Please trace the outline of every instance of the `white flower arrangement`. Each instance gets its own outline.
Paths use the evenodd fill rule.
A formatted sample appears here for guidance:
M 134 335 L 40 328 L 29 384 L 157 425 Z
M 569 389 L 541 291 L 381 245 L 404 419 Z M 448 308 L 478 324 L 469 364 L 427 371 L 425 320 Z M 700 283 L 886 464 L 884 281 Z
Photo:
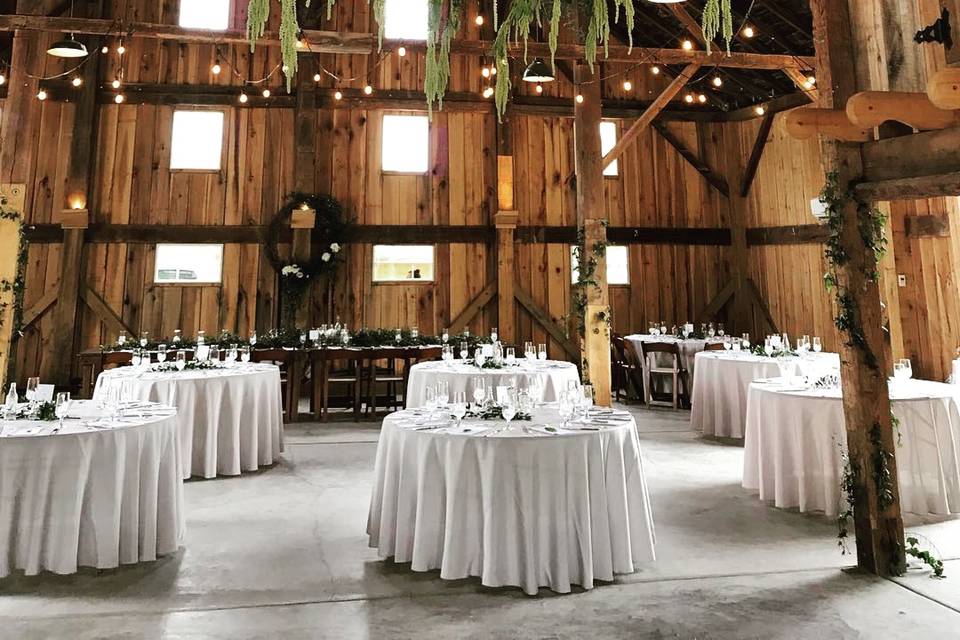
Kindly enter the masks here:
M 331 243 L 330 248 L 331 252 L 335 253 L 339 253 L 341 249 L 341 245 L 338 243 Z
M 305 277 L 305 275 L 299 265 L 294 264 L 283 267 L 281 274 L 286 277 L 290 277 L 293 276 L 301 279 Z

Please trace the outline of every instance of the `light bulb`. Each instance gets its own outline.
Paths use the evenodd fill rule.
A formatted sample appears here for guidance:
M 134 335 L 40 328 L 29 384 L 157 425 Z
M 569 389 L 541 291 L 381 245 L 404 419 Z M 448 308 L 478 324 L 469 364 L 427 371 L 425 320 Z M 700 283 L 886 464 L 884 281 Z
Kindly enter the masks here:
M 265 98 L 269 98 L 271 94 L 271 93 L 270 89 L 264 89 L 262 93 L 262 96 Z
M 243 104 L 247 103 L 249 99 L 247 95 L 243 92 L 239 95 L 239 101 L 242 105 Z
M 363 90 L 364 94 L 368 95 L 372 95 L 373 89 L 371 85 L 366 85 Z
M 814 85 L 807 80 L 808 81 L 804 81 L 802 85 L 803 89 L 808 90 L 812 90 L 814 86 Z
M 626 79 L 623 83 L 623 87 L 624 91 L 632 91 L 633 86 L 631 81 L 627 80 Z
M 655 75 L 659 75 L 661 72 L 661 70 L 659 66 L 654 66 L 651 68 L 651 72 Z
M 485 88 L 482 94 L 484 98 L 490 98 L 494 93 L 494 89 L 490 87 L 486 87 L 488 88 Z
M 397 50 L 398 55 L 401 57 L 405 57 L 407 52 L 405 47 L 404 46 L 400 46 Z
M 281 67 L 283 73 L 285 74 L 289 72 L 289 66 L 287 65 L 283 65 L 282 68 Z
M 692 41 L 688 40 L 684 40 L 681 45 L 683 50 L 687 51 L 691 51 L 693 49 L 693 45 Z
M 811 86 L 816 85 L 816 78 L 813 76 L 808 76 L 806 80 Z
M 44 90 L 40 90 L 37 95 L 37 98 L 41 101 L 43 101 L 47 99 L 48 95 L 46 91 Z
M 104 54 L 108 54 L 109 52 L 109 47 L 105 45 L 101 48 L 101 53 Z
M 119 55 L 123 55 L 124 54 L 126 50 L 124 46 L 122 44 L 117 47 L 117 52 Z
M 211 68 L 211 72 L 215 75 L 219 75 L 220 74 L 222 69 L 220 64 L 219 63 L 215 63 Z
M 684 98 L 685 102 L 689 104 L 694 102 L 694 98 L 693 94 L 688 93 Z
M 313 78 L 315 82 L 320 82 L 321 78 L 321 75 L 318 73 L 316 73 Z
M 491 67 L 490 69 L 491 75 L 496 75 L 497 73 L 497 68 L 495 65 L 491 65 Z
M 484 67 L 481 72 L 482 77 L 487 78 L 489 78 L 491 74 L 490 68 L 486 67 Z
M 535 86 L 535 90 L 537 94 L 542 94 L 543 92 L 543 87 L 540 83 Z
M 6 82 L 6 78 L 4 74 L 0 74 L 0 85 L 4 85 Z
M 297 40 L 295 45 L 297 49 L 302 49 L 306 47 L 306 43 L 302 40 Z
M 339 90 L 335 92 L 334 95 L 335 100 L 342 100 L 343 95 L 341 91 L 340 92 Z
M 700 94 L 697 99 L 702 104 L 707 102 L 707 98 L 706 95 L 702 94 Z
M 125 98 L 123 94 L 117 94 L 114 99 L 114 100 L 116 104 L 120 104 L 124 102 Z
M 766 111 L 763 105 L 757 105 L 755 108 L 755 113 L 760 116 L 764 115 Z
M 575 97 L 575 101 L 579 104 L 581 104 L 584 102 L 584 98 L 582 94 L 577 94 Z
M 477 26 L 482 26 L 484 23 L 484 19 L 483 15 L 478 14 L 475 19 L 475 22 Z
M 79 87 L 82 85 L 83 81 L 80 77 L 75 77 L 71 82 L 71 84 L 75 87 Z
M 119 89 L 121 85 L 121 83 L 119 79 L 114 79 L 111 84 L 111 86 L 115 89 Z
M 753 38 L 755 35 L 755 31 L 753 27 L 748 25 L 743 29 L 742 33 L 745 38 Z
M 722 87 L 723 83 L 723 79 L 719 76 L 715 76 L 712 81 L 712 84 L 716 87 Z

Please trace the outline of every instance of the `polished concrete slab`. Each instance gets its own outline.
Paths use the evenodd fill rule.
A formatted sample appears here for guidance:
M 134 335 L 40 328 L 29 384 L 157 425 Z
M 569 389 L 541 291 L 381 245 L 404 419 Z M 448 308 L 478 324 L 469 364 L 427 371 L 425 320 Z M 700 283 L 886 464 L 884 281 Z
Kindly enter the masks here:
M 655 513 L 658 559 L 612 584 L 562 597 L 545 591 L 532 599 L 516 589 L 485 589 L 475 580 L 444 582 L 434 574 L 412 574 L 406 567 L 381 562 L 367 545 L 364 533 L 378 427 L 370 424 L 299 425 L 289 430 L 283 462 L 273 468 L 238 478 L 187 482 L 188 532 L 182 552 L 158 562 L 99 573 L 86 570 L 75 576 L 14 577 L 0 582 L 0 638 L 583 638 L 789 638 L 818 636 L 833 638 L 960 637 L 960 520 L 912 520 L 909 526 L 948 559 L 948 580 L 933 580 L 919 571 L 895 582 L 844 572 L 854 560 L 837 549 L 835 524 L 828 518 L 773 509 L 739 487 L 743 450 L 734 444 L 705 441 L 690 432 L 688 413 L 636 410 Z

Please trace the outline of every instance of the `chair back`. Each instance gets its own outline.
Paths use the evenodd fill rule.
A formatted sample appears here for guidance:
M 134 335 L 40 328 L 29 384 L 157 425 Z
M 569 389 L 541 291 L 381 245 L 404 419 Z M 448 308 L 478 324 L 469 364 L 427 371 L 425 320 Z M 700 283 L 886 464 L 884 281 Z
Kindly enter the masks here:
M 673 357 L 673 369 L 682 370 L 682 363 L 679 345 L 675 342 L 640 342 L 641 359 L 646 366 L 649 363 L 652 356 L 659 354 L 667 355 Z
M 721 342 L 711 342 L 707 343 L 704 350 L 707 351 L 722 351 L 726 350 L 724 344 Z

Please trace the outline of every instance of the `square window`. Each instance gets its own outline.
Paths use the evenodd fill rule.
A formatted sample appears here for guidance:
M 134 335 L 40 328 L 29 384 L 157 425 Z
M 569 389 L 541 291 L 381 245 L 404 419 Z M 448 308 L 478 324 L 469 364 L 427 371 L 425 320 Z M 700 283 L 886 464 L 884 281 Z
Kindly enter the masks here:
M 184 170 L 204 170 L 217 171 L 221 170 L 224 121 L 223 111 L 203 110 L 179 110 L 174 112 L 172 130 L 171 153 L 170 168 Z
M 178 23 L 180 27 L 223 31 L 229 28 L 231 4 L 230 0 L 180 0 L 179 17 Z
M 630 285 L 629 268 L 629 254 L 628 247 L 624 246 L 608 246 L 606 250 L 607 280 L 607 285 Z M 571 246 L 571 279 L 572 283 L 576 283 L 579 276 L 579 271 L 575 247 Z
M 601 151 L 603 156 L 606 156 L 616 145 L 618 138 L 618 126 L 616 122 L 608 121 L 602 121 L 600 125 Z M 618 161 L 616 160 L 604 169 L 603 176 L 619 176 Z
M 158 284 L 220 284 L 222 279 L 223 244 L 158 244 L 156 248 L 154 282 Z
M 434 278 L 434 246 L 425 245 L 374 245 L 373 250 L 373 282 L 402 282 L 407 281 L 432 282 Z
M 427 173 L 429 166 L 429 122 L 427 116 L 384 115 L 382 127 L 382 171 L 420 174 Z
M 426 40 L 428 27 L 428 5 L 427 0 L 386 0 L 384 22 L 384 37 L 388 39 L 409 40 Z

